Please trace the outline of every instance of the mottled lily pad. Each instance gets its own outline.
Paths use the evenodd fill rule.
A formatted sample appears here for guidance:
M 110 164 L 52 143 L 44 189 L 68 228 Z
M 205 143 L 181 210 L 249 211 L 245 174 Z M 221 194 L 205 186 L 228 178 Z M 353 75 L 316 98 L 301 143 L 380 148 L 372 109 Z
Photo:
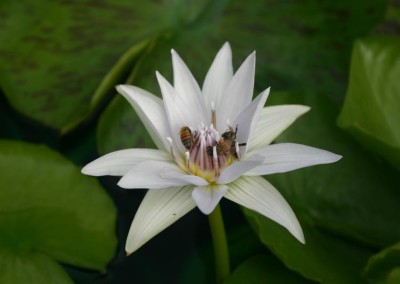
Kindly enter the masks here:
M 124 73 L 126 66 L 130 67 L 134 58 L 140 53 L 140 47 L 129 59 L 119 63 L 119 70 L 113 70 L 113 75 L 108 74 L 110 69 L 116 64 L 120 56 L 130 48 L 159 33 L 167 27 L 171 26 L 169 18 L 174 11 L 174 6 L 167 6 L 148 0 L 145 5 L 138 5 L 133 1 L 51 1 L 47 0 L 31 1 L 13 1 L 7 0 L 0 3 L 1 27 L 0 34 L 0 85 L 11 105 L 23 114 L 48 126 L 65 132 L 74 127 L 95 109 L 101 99 Z M 99 84 L 103 89 L 97 91 Z

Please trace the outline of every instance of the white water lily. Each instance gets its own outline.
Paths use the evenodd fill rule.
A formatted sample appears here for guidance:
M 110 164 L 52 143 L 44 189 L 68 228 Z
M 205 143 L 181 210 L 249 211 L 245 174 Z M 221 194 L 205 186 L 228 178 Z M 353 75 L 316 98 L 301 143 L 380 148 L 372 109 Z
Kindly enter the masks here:
M 303 145 L 287 143 L 269 145 L 275 138 L 301 115 L 308 111 L 310 107 L 299 105 L 283 105 L 263 108 L 269 93 L 269 87 L 252 101 L 255 69 L 255 53 L 250 54 L 234 75 L 232 66 L 231 49 L 227 42 L 218 53 L 207 74 L 201 89 L 185 64 L 173 49 L 172 54 L 174 82 L 173 87 L 160 73 L 156 73 L 163 99 L 135 86 L 120 85 L 116 88 L 129 102 L 138 114 L 155 143 L 159 149 L 130 149 L 113 152 L 101 157 L 85 166 L 82 173 L 95 176 L 108 175 L 123 176 L 117 185 L 126 188 L 149 188 L 135 216 L 129 232 L 126 244 L 126 252 L 132 253 L 160 232 L 197 206 L 205 214 L 210 214 L 223 197 L 255 211 L 273 220 L 283 226 L 300 242 L 305 242 L 301 227 L 293 211 L 278 191 L 260 175 L 286 172 L 300 168 L 320 164 L 333 163 L 342 157 L 327 151 Z

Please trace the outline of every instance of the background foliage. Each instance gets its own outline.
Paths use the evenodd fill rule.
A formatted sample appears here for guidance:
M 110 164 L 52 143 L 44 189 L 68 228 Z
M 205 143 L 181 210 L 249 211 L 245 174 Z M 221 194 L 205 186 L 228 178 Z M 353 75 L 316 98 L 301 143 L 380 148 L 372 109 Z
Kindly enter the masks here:
M 398 126 L 400 109 L 400 3 L 394 0 L 336 1 L 302 0 L 298 1 L 257 0 L 249 1 L 175 0 L 165 1 L 105 0 L 21 1 L 5 0 L 0 2 L 0 167 L 0 282 L 13 283 L 72 283 L 212 283 L 213 275 L 211 246 L 207 219 L 196 210 L 186 216 L 131 256 L 125 257 L 123 249 L 128 229 L 144 191 L 128 191 L 117 188 L 115 177 L 100 178 L 101 186 L 95 179 L 79 174 L 80 167 L 100 155 L 117 149 L 154 146 L 137 116 L 123 99 L 115 94 L 114 85 L 128 82 L 160 95 L 154 73 L 157 69 L 171 80 L 170 48 L 175 48 L 201 83 L 215 54 L 226 40 L 233 48 L 235 68 L 253 50 L 257 50 L 256 91 L 273 86 L 268 105 L 298 103 L 312 106 L 312 110 L 279 137 L 277 141 L 290 141 L 322 148 L 345 156 L 339 163 L 265 177 L 278 188 L 293 207 L 305 231 L 306 246 L 299 244 L 282 228 L 261 216 L 227 202 L 222 204 L 227 227 L 233 272 L 227 283 L 393 283 L 399 282 L 400 200 L 400 130 Z

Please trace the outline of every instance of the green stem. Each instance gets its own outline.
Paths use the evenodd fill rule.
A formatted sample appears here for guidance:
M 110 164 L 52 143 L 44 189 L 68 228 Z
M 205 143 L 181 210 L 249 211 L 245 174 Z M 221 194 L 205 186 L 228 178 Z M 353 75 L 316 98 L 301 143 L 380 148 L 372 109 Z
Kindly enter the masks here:
M 216 284 L 222 283 L 226 280 L 230 273 L 229 256 L 227 242 L 226 237 L 223 220 L 219 204 L 213 211 L 209 216 L 209 220 L 212 238 L 213 239 L 214 255 L 215 259 L 216 277 Z

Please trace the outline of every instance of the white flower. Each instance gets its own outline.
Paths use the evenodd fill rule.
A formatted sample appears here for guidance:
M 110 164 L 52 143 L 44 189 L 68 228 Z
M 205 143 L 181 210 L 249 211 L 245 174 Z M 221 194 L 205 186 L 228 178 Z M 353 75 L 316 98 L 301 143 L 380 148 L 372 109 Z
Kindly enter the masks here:
M 280 173 L 318 164 L 333 163 L 342 157 L 323 150 L 302 145 L 289 143 L 269 145 L 272 141 L 298 117 L 309 110 L 309 107 L 300 105 L 283 105 L 263 108 L 269 93 L 269 87 L 252 101 L 255 69 L 255 52 L 249 56 L 234 75 L 233 72 L 230 46 L 227 42 L 218 53 L 205 79 L 202 90 L 178 54 L 172 49 L 174 87 L 157 71 L 157 78 L 162 92 L 163 100 L 146 91 L 134 86 L 123 85 L 117 86 L 117 90 L 128 100 L 138 114 L 155 143 L 159 149 L 130 149 L 113 152 L 101 157 L 85 166 L 82 173 L 95 176 L 108 175 L 123 176 L 117 185 L 126 188 L 149 188 L 133 220 L 126 244 L 126 252 L 132 253 L 157 234 L 197 206 L 205 214 L 211 213 L 223 197 L 255 211 L 273 220 L 286 228 L 296 238 L 304 244 L 304 236 L 298 221 L 289 205 L 276 189 L 260 175 Z

